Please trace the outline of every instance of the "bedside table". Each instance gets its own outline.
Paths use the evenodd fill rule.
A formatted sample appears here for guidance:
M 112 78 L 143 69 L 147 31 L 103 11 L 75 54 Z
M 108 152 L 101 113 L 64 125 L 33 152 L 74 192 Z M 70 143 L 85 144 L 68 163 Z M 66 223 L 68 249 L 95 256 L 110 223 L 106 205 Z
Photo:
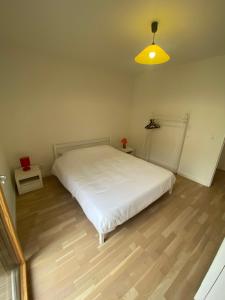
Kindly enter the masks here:
M 128 154 L 134 155 L 134 151 L 135 152 L 133 148 L 129 147 L 124 148 L 120 147 L 119 150 Z
M 35 165 L 33 165 L 30 170 L 26 171 L 22 171 L 24 170 L 21 168 L 15 170 L 15 178 L 18 191 L 19 194 L 23 194 L 31 191 L 39 189 L 43 187 L 43 184 L 41 172 L 39 166 Z

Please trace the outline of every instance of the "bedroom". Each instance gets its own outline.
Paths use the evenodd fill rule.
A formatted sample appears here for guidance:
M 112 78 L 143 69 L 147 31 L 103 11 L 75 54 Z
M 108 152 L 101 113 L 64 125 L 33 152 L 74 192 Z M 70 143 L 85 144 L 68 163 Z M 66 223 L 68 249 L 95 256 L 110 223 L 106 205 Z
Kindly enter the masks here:
M 225 137 L 225 79 L 224 2 L 218 0 L 207 4 L 203 1 L 131 1 L 75 1 L 11 1 L 1 3 L 1 100 L 0 105 L 2 130 L 1 139 L 0 175 L 6 175 L 7 181 L 2 185 L 27 263 L 28 277 L 28 287 L 30 299 L 157 299 L 193 299 L 213 260 L 223 240 L 225 219 L 224 196 L 224 171 L 215 171 L 219 160 Z M 105 243 L 99 246 L 97 230 L 83 212 L 78 203 L 51 173 L 54 160 L 53 146 L 57 144 L 97 140 L 110 137 L 111 147 L 120 148 L 120 140 L 125 136 L 128 140 L 128 146 L 135 150 L 135 156 L 146 162 L 146 138 L 150 131 L 144 129 L 152 115 L 178 119 L 183 118 L 187 113 L 189 117 L 184 139 L 175 158 L 179 164 L 172 194 L 166 193 L 158 200 L 141 212 L 108 234 Z M 29 156 L 32 165 L 39 165 L 45 187 L 19 196 L 16 187 L 14 170 L 20 167 L 19 158 Z M 155 41 L 171 56 L 168 62 L 156 65 L 137 64 L 134 59 L 137 54 L 152 42 L 151 21 L 159 20 Z M 169 135 L 163 135 L 161 139 L 152 144 L 165 161 L 173 166 L 175 149 L 172 138 L 174 131 L 169 131 Z M 224 169 L 222 153 L 219 167 Z M 159 133 L 164 127 L 159 117 L 160 128 Z

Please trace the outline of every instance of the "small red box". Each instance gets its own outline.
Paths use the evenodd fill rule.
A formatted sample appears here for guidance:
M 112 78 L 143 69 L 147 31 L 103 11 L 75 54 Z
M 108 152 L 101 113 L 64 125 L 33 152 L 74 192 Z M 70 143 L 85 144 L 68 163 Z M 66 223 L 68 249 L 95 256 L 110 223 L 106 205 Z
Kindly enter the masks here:
M 30 159 L 27 155 L 27 157 L 24 157 L 20 158 L 21 167 L 22 167 L 24 171 L 26 171 L 30 170 Z

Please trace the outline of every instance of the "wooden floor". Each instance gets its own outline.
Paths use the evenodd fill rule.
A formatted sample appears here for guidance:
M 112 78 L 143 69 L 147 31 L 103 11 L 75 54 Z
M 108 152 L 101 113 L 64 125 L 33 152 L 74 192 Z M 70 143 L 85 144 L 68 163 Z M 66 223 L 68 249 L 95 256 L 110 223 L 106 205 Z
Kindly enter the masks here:
M 139 299 L 165 299 L 178 300 L 192 299 L 198 288 L 222 241 L 225 234 L 225 172 L 219 171 L 216 175 L 214 184 L 210 189 L 178 176 L 172 195 L 167 194 L 144 211 L 115 230 L 103 246 L 98 246 L 98 236 L 93 226 L 87 219 L 77 203 L 61 185 L 55 177 L 46 178 L 44 189 L 18 197 L 17 206 L 18 233 L 26 256 L 29 262 L 30 276 L 30 288 L 32 295 L 32 299 L 38 300 L 91 299 L 103 300 L 120 299 L 128 300 Z

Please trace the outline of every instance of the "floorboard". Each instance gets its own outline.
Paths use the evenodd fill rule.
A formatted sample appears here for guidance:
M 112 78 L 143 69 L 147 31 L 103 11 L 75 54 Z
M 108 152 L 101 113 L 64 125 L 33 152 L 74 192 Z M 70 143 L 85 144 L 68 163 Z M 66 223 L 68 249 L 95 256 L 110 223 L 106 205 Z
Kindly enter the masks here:
M 118 299 L 129 300 L 139 299 L 170 300 L 192 299 L 198 288 L 222 241 L 225 234 L 225 172 L 217 171 L 212 187 L 208 188 L 179 176 L 175 185 L 172 195 L 166 194 L 142 212 L 109 234 L 105 245 L 99 246 L 97 232 L 85 216 L 77 202 L 63 187 L 55 177 L 51 176 L 44 180 L 44 188 L 18 197 L 17 202 L 17 230 L 29 265 L 31 299 L 38 300 L 81 300 L 85 299 L 98 300 L 114 300 Z

